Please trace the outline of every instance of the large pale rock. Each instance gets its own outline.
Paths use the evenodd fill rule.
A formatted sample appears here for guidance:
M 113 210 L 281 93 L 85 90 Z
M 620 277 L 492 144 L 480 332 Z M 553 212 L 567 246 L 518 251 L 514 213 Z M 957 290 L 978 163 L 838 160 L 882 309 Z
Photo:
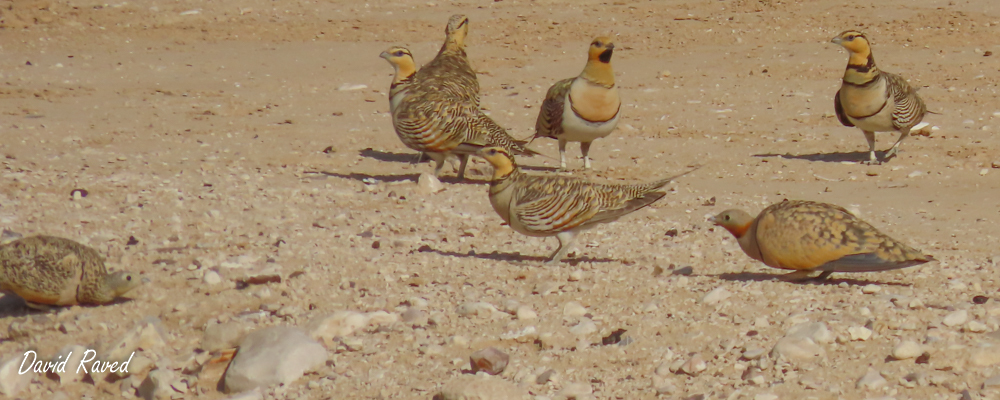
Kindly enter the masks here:
M 60 386 L 81 381 L 87 376 L 86 372 L 78 367 L 83 359 L 87 349 L 79 345 L 69 345 L 62 348 L 56 356 L 53 361 L 58 362 L 66 361 L 65 368 L 58 368 L 55 374 L 59 376 Z
M 244 324 L 237 322 L 227 322 L 219 324 L 213 324 L 206 327 L 201 344 L 201 349 L 209 352 L 213 352 L 221 350 L 235 348 L 245 336 L 248 329 Z
M 259 387 L 265 387 L 278 384 L 290 384 L 307 372 L 318 368 L 325 364 L 327 357 L 326 349 L 297 328 L 285 327 L 270 327 L 250 333 L 243 341 L 224 378 L 224 384 L 227 393 L 247 391 Z
M 528 400 L 532 398 L 525 389 L 520 388 L 514 384 L 500 378 L 480 375 L 463 375 L 452 380 L 444 386 L 438 394 L 434 396 L 434 400 Z
M 353 311 L 338 311 L 334 313 L 312 320 L 306 328 L 312 338 L 319 340 L 329 340 L 338 337 L 344 337 L 352 335 L 354 332 L 367 326 L 369 322 L 369 318 L 367 315 Z
M 23 374 L 19 374 L 19 368 L 24 358 L 24 352 L 17 352 L 9 355 L 6 359 L 0 361 L 0 394 L 6 395 L 9 398 L 13 398 L 30 384 L 36 373 L 32 371 L 28 371 Z

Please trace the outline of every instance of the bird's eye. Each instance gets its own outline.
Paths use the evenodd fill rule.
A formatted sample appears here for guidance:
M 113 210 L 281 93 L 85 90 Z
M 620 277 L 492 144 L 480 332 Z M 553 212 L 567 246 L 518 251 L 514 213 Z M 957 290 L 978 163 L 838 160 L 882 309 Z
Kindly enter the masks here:
M 490 149 L 492 150 L 489 150 L 488 154 L 491 155 L 496 155 L 497 153 L 498 152 L 494 149 Z
M 725 221 L 729 221 L 731 217 L 729 215 L 725 215 L 724 218 Z
M 398 57 L 401 57 L 405 54 L 401 51 L 398 51 L 393 54 Z
M 592 45 L 597 47 L 601 47 L 603 46 L 601 42 L 600 41 L 596 41 L 592 43 Z
M 848 41 L 851 41 L 855 39 L 856 37 L 856 35 L 849 35 L 847 38 Z
M 129 274 L 126 278 L 127 281 L 131 281 L 132 280 L 132 276 L 130 275 Z

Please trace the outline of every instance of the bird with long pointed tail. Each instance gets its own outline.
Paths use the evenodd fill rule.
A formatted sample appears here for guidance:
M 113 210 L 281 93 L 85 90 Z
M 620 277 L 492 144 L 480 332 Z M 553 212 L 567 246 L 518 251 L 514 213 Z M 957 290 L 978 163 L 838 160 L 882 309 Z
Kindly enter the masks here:
M 593 40 L 588 51 L 588 60 L 583 70 L 577 77 L 561 80 L 550 87 L 537 117 L 535 138 L 546 137 L 558 139 L 561 168 L 566 169 L 565 149 L 567 142 L 580 142 L 582 156 L 584 160 L 584 168 L 591 169 L 590 146 L 594 140 L 608 136 L 616 128 L 620 115 L 621 102 L 615 82 L 611 59 L 615 46 L 611 38 L 599 37 Z
M 739 209 L 727 210 L 711 218 L 711 222 L 726 229 L 736 238 L 742 250 L 750 257 L 770 267 L 794 271 L 781 278 L 790 281 L 808 279 L 816 272 L 820 272 L 818 279 L 825 279 L 835 272 L 873 272 L 905 268 L 931 262 L 933 258 L 886 235 L 841 207 L 831 204 L 808 201 L 786 201 L 766 207 L 756 218 Z
M 499 146 L 481 149 L 480 155 L 492 165 L 494 171 L 489 190 L 489 199 L 494 209 L 511 228 L 524 235 L 539 237 L 557 236 L 559 247 L 550 257 L 549 263 L 559 262 L 567 253 L 576 236 L 582 231 L 599 224 L 609 223 L 649 205 L 665 196 L 667 192 L 660 190 L 673 180 L 690 172 L 643 184 L 619 184 L 597 183 L 576 177 L 553 175 L 530 175 L 522 172 L 509 152 Z
M 124 271 L 108 273 L 102 257 L 93 249 L 68 239 L 42 235 L 24 238 L 9 237 L 5 236 L 0 245 L 0 290 L 10 291 L 24 299 L 30 307 L 45 309 L 50 305 L 63 306 L 82 304 L 104 304 L 112 301 L 140 285 L 139 277 Z
M 914 89 L 900 76 L 880 70 L 876 65 L 868 38 L 862 33 L 851 29 L 834 37 L 831 42 L 846 48 L 850 55 L 840 88 L 835 96 L 835 111 L 840 122 L 845 126 L 861 128 L 869 146 L 870 156 L 866 164 L 878 164 L 897 155 L 901 143 L 909 136 L 912 129 L 921 122 L 927 111 L 925 104 Z M 875 151 L 875 132 L 900 132 L 900 137 L 890 149 L 886 152 L 882 161 L 878 160 Z
M 516 140 L 479 109 L 478 82 L 465 54 L 464 41 L 468 31 L 468 19 L 458 15 L 451 18 L 446 31 L 447 37 L 444 45 L 434 60 L 417 71 L 411 51 L 401 47 L 394 47 L 380 54 L 395 68 L 395 75 L 390 90 L 390 109 L 396 134 L 407 147 L 425 153 L 435 161 L 435 175 L 439 175 L 446 159 L 452 155 L 458 156 L 460 162 L 458 178 L 463 179 L 469 156 L 474 154 L 484 146 L 500 146 L 514 153 L 526 155 L 539 154 L 525 147 L 525 142 Z

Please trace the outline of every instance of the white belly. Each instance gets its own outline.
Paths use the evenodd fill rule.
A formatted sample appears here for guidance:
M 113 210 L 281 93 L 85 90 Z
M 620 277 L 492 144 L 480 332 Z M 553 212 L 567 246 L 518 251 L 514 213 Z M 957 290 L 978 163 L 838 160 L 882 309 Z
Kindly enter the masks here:
M 608 136 L 616 127 L 620 116 L 620 112 L 615 115 L 612 119 L 602 122 L 593 122 L 582 119 L 574 112 L 570 106 L 565 106 L 562 121 L 562 134 L 558 136 L 558 139 L 575 142 L 588 142 Z M 564 104 L 570 105 L 569 94 L 568 93 L 564 99 Z

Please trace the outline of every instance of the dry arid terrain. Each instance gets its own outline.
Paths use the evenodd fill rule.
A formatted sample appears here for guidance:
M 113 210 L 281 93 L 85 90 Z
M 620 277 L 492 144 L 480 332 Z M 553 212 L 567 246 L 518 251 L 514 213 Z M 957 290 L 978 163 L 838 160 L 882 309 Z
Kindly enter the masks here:
M 460 1 L 0 0 L 0 229 L 71 238 L 96 248 L 112 268 L 136 271 L 145 282 L 126 302 L 34 312 L 13 295 L 0 297 L 0 361 L 20 357 L 30 348 L 49 359 L 70 344 L 103 350 L 141 331 L 144 368 L 125 378 L 100 375 L 80 380 L 38 374 L 14 398 L 192 398 L 219 399 L 232 396 L 217 389 L 226 360 L 202 341 L 207 327 L 233 322 L 250 330 L 279 325 L 301 327 L 339 311 L 380 317 L 334 338 L 323 338 L 329 361 L 292 384 L 259 392 L 267 399 L 429 399 L 458 378 L 510 387 L 534 399 L 1000 399 L 1000 302 L 995 300 L 1000 247 L 1000 122 L 1000 4 L 993 0 L 889 0 L 876 2 L 747 0 L 647 1 L 464 0 Z M 476 159 L 464 183 L 446 166 L 441 193 L 422 191 L 417 176 L 433 169 L 397 140 L 386 99 L 393 69 L 377 55 L 392 45 L 406 45 L 423 65 L 439 50 L 450 14 L 469 16 L 468 56 L 479 73 L 483 108 L 515 137 L 529 137 L 548 85 L 580 73 L 591 38 L 608 33 L 617 41 L 613 62 L 624 103 L 620 125 L 609 138 L 594 142 L 594 170 L 582 172 L 578 144 L 569 145 L 571 173 L 598 179 L 647 181 L 703 166 L 672 184 L 665 199 L 624 219 L 581 234 L 566 263 L 542 265 L 558 241 L 521 236 L 503 224 L 486 198 L 490 166 Z M 936 257 L 936 262 L 888 273 L 836 274 L 826 282 L 789 283 L 771 279 L 781 272 L 747 258 L 729 233 L 706 222 L 706 217 L 735 206 L 754 213 L 787 197 L 840 204 L 895 238 Z M 882 165 L 866 166 L 867 146 L 860 130 L 839 124 L 833 102 L 848 56 L 829 39 L 848 28 L 867 32 L 880 68 L 906 77 L 934 112 L 924 120 L 939 129 L 903 142 L 901 155 Z M 511 357 L 499 376 L 471 376 L 469 355 L 491 345 Z M 530 145 L 546 156 L 517 160 L 533 173 L 553 173 L 559 159 L 555 140 L 539 140 Z M 281 282 L 245 279 L 262 269 L 276 270 Z M 169 381 L 139 391 L 152 368 Z M 624 328 L 625 343 L 602 346 L 602 338 Z M 878 149 L 888 149 L 897 134 L 878 135 Z M 900 361 L 890 355 L 903 346 L 913 353 Z M 482 399 L 513 398 L 488 390 Z

